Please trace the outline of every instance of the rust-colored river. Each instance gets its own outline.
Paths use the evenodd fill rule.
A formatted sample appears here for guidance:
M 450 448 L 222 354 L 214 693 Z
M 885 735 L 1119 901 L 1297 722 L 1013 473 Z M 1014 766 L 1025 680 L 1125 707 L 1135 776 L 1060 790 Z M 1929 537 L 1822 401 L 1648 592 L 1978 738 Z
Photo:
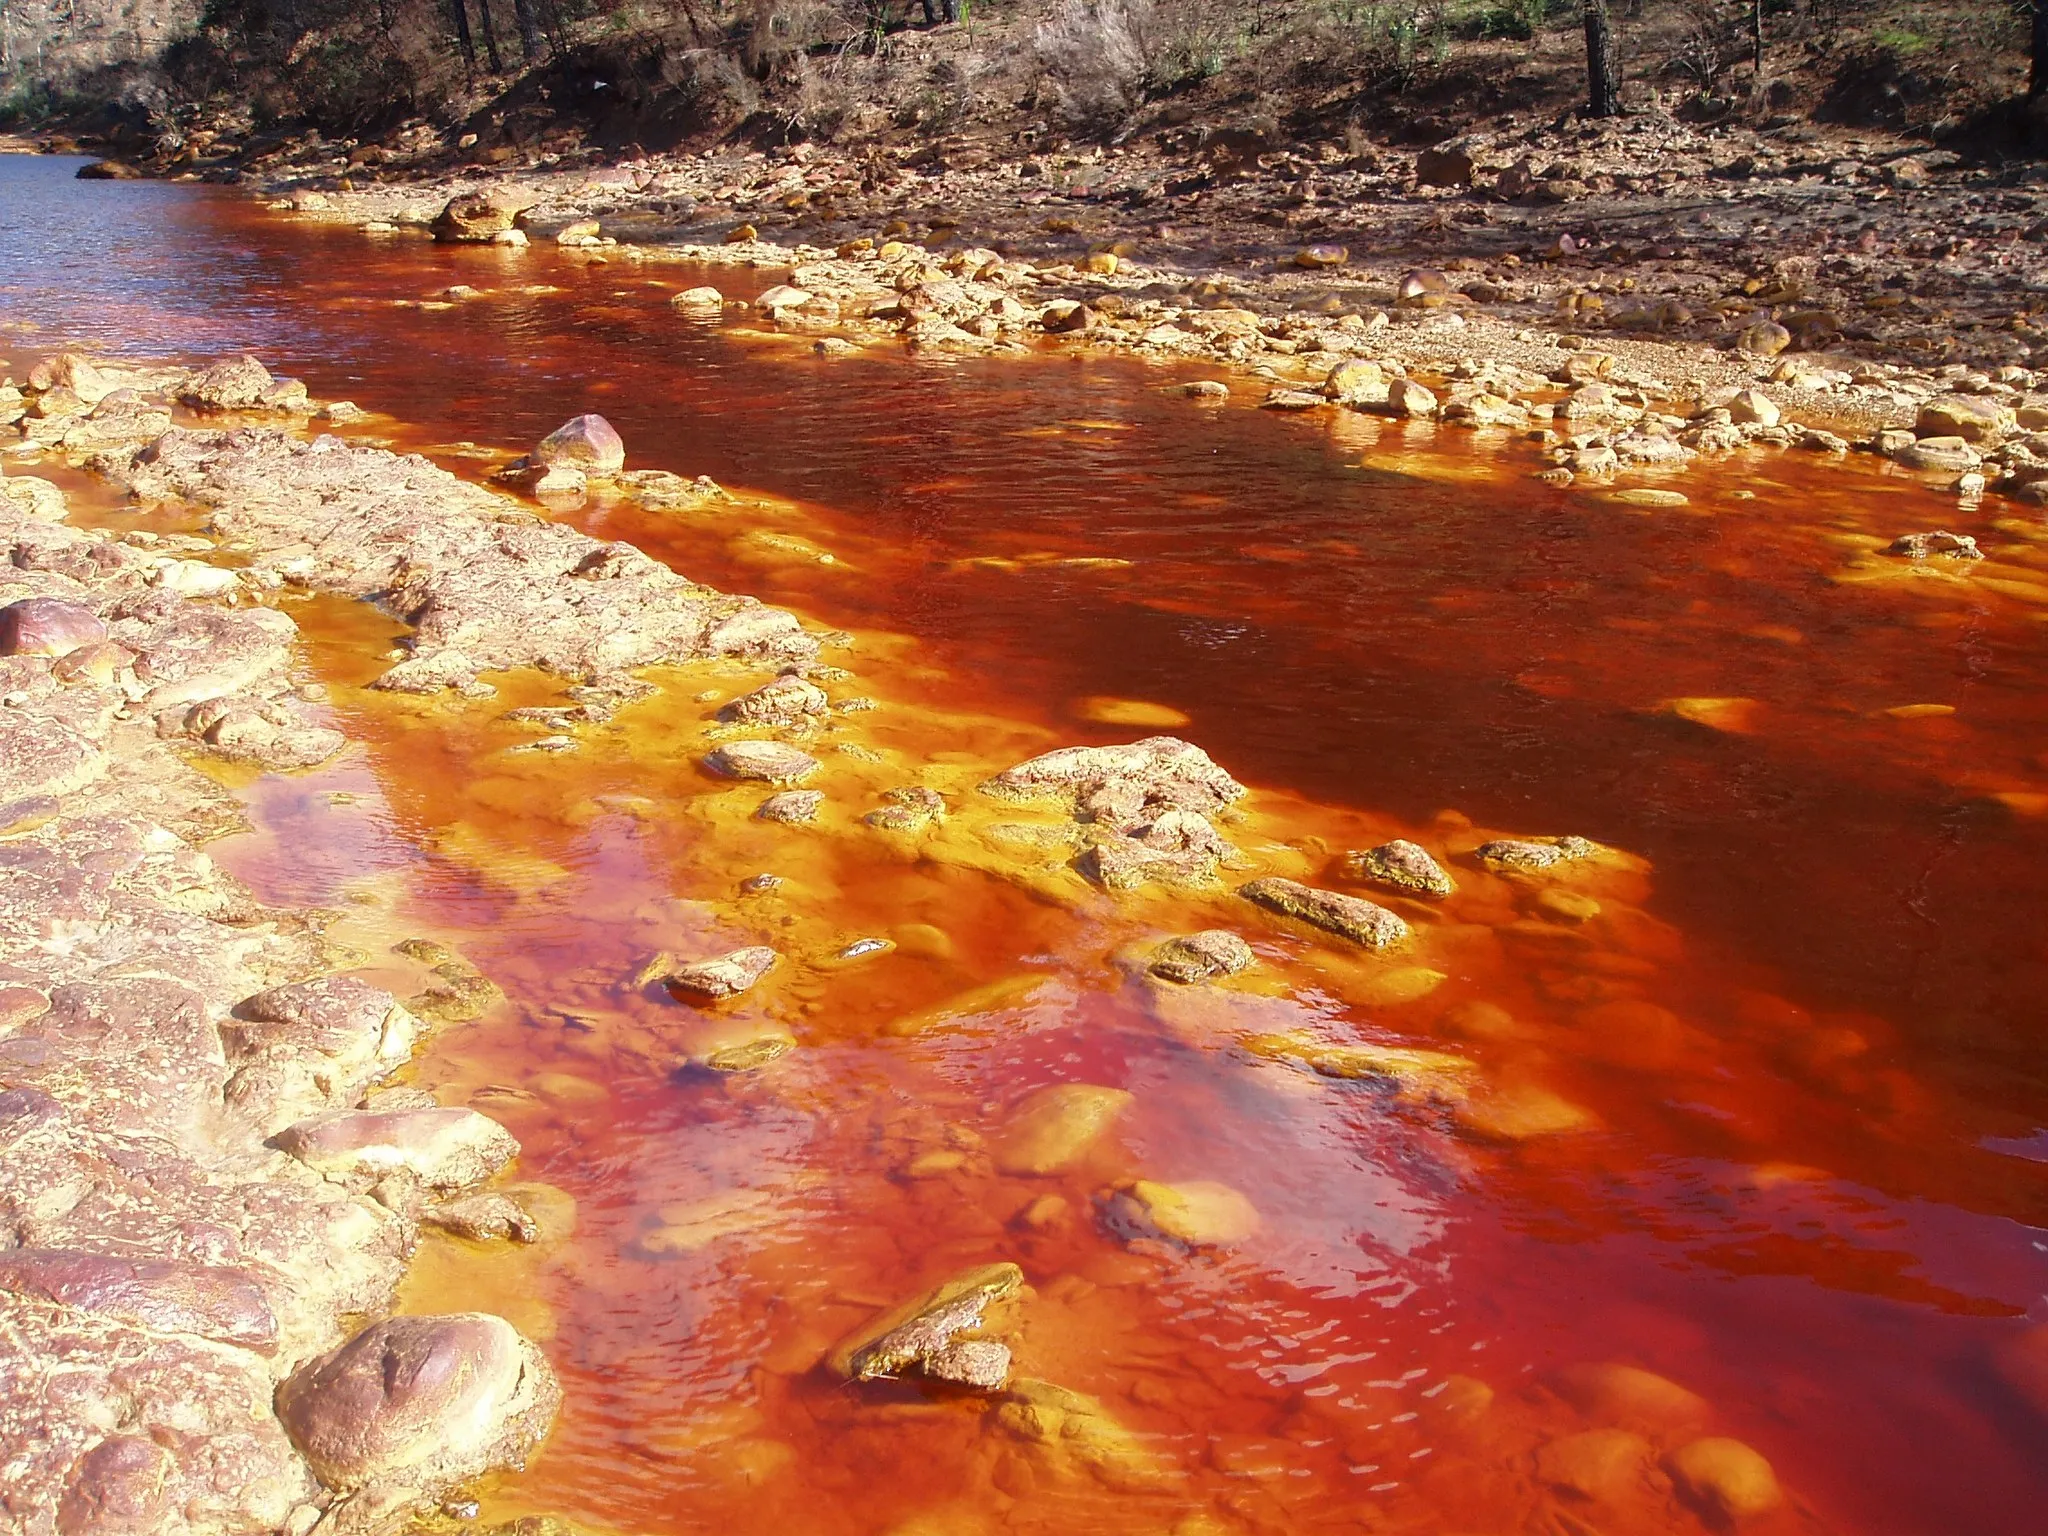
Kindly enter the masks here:
M 713 477 L 742 498 L 665 516 L 600 496 L 561 517 L 852 636 L 827 654 L 876 705 L 829 736 L 819 827 L 775 826 L 699 766 L 715 704 L 761 679 L 688 671 L 559 755 L 503 712 L 558 696 L 547 679 L 509 677 L 494 702 L 433 703 L 365 691 L 397 629 L 374 611 L 324 601 L 293 608 L 356 748 L 334 767 L 247 785 L 260 830 L 214 850 L 269 901 L 334 905 L 395 888 L 407 927 L 454 943 L 506 992 L 501 1007 L 434 1038 L 414 1080 L 501 1118 L 525 1145 L 517 1175 L 574 1197 L 575 1235 L 518 1250 L 437 1240 L 422 1253 L 405 1304 L 496 1308 L 542 1342 L 568 1388 L 563 1418 L 533 1466 L 484 1490 L 486 1518 L 545 1512 L 597 1533 L 1399 1532 L 1692 1533 L 1725 1517 L 1670 1470 L 1699 1438 L 1738 1440 L 1768 1458 L 1785 1498 L 1745 1530 L 2019 1536 L 2048 1522 L 2048 1401 L 2031 1401 L 2015 1352 L 2048 1307 L 2048 529 L 2003 503 L 1975 509 L 1874 465 L 1759 453 L 1697 468 L 1679 508 L 1538 484 L 1522 447 L 1364 417 L 1204 409 L 1159 387 L 1179 375 L 1102 357 L 832 359 L 666 303 L 694 281 L 743 292 L 775 275 L 445 247 L 306 224 L 203 189 L 71 182 L 69 162 L 0 163 L 0 343 L 16 361 L 66 341 L 185 358 L 241 349 L 377 414 L 361 429 L 477 476 L 578 411 L 610 417 L 637 465 Z M 1459 892 L 1424 911 L 1418 960 L 1361 962 L 1216 890 L 1105 895 L 1006 853 L 972 785 L 1050 746 L 1130 740 L 1163 729 L 1197 743 L 1254 791 L 1231 835 L 1338 886 L 1343 853 L 1403 835 L 1446 857 Z M 839 1383 L 819 1362 L 855 1324 L 949 1274 L 1004 1259 L 1025 1271 L 1017 1370 L 1093 1398 L 1100 1411 L 1033 1440 L 970 1394 Z M 1029 1091 L 1067 1081 L 1129 1091 L 1112 1131 L 1051 1174 L 1004 1172 L 989 1150 Z M 1229 1185 L 1257 1214 L 1229 1243 L 1184 1245 L 1133 1234 L 1104 1194 L 1134 1178 Z M 759 942 L 791 958 L 738 1002 L 701 1009 L 633 985 L 648 956 Z M 1289 1032 L 1447 1053 L 1440 1082 L 1325 1076 L 1245 1040 Z M 1155 986 L 1129 960 L 1165 936 L 1219 925 L 1250 938 L 1260 964 L 1225 989 Z M 1505 880 L 1460 856 L 1487 835 L 1566 835 L 1622 851 L 1562 881 Z M 1945 526 L 1979 535 L 1994 558 L 1966 571 L 1910 572 L 1871 553 L 1899 532 Z M 882 788 L 941 786 L 956 813 L 929 845 L 864 826 Z M 797 1045 L 755 1071 L 693 1071 L 688 1061 L 772 1033 Z M 483 295 L 446 308 L 403 307 L 459 281 Z

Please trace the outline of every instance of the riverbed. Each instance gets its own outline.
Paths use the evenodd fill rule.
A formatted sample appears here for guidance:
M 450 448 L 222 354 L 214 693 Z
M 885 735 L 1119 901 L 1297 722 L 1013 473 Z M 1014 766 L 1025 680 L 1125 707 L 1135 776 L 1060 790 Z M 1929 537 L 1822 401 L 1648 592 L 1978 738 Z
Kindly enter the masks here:
M 2047 1486 L 2041 1412 L 1996 1364 L 2048 1307 L 2048 1066 L 2039 917 L 2048 837 L 2047 532 L 2009 503 L 1965 506 L 1885 464 L 1751 450 L 1686 476 L 1682 506 L 1539 483 L 1525 445 L 1414 422 L 1202 406 L 1162 386 L 1208 375 L 1094 356 L 825 358 L 742 317 L 679 315 L 669 297 L 702 280 L 743 296 L 777 275 L 606 262 L 555 249 L 458 249 L 293 223 L 218 189 L 72 181 L 75 161 L 0 157 L 0 346 L 16 369 L 59 344 L 194 361 L 243 350 L 373 414 L 348 428 L 477 478 L 584 410 L 616 423 L 634 466 L 710 476 L 734 496 L 665 515 L 605 493 L 551 514 L 846 635 L 828 655 L 878 707 L 849 717 L 845 829 L 815 835 L 767 823 L 699 767 L 703 721 L 735 684 L 684 675 L 559 754 L 504 712 L 559 691 L 519 674 L 488 704 L 432 705 L 367 690 L 399 628 L 371 609 L 327 599 L 293 609 L 357 751 L 325 769 L 238 782 L 259 829 L 211 851 L 270 902 L 334 905 L 386 888 L 504 989 L 505 1005 L 433 1042 L 413 1080 L 504 1120 L 526 1149 L 518 1171 L 575 1197 L 574 1240 L 513 1253 L 436 1238 L 415 1264 L 407 1305 L 498 1309 L 545 1348 L 567 1390 L 562 1420 L 532 1468 L 484 1490 L 486 1517 L 552 1513 L 595 1531 L 1108 1529 L 1695 1530 L 1704 1517 L 1661 1467 L 1703 1430 L 1767 1457 L 1787 1495 L 1754 1529 L 2005 1535 L 2033 1529 Z M 1486 835 L 1586 837 L 1614 854 L 1582 881 L 1520 884 L 1448 856 L 1459 891 L 1401 984 L 1217 891 L 1101 894 L 1071 878 L 860 830 L 884 781 L 940 785 L 965 845 L 981 827 L 969 785 L 1041 750 L 1165 733 L 1193 741 L 1253 790 L 1243 840 L 1326 880 L 1348 851 L 1399 837 L 1459 853 Z M 1157 1475 L 1120 1486 L 1018 1450 L 971 1395 L 835 1383 L 818 1361 L 860 1319 L 951 1273 L 1015 1260 L 1032 1288 L 1018 1359 L 1140 1436 Z M 1577 1118 L 1528 1136 L 1396 1076 L 1344 1077 L 1246 1041 L 1283 1036 L 1441 1052 L 1470 1062 L 1494 1095 L 1546 1095 Z M 1025 1094 L 1064 1081 L 1130 1092 L 1112 1136 L 1052 1176 L 1005 1172 L 987 1153 Z M 723 1013 L 645 997 L 633 974 L 679 935 L 710 949 L 767 941 L 795 960 L 781 983 Z M 1121 1227 L 1112 1192 L 1134 1178 L 1228 1184 L 1258 1217 L 1230 1243 L 1179 1245 Z M 1157 988 L 1130 956 L 1168 934 L 1220 925 L 1253 940 L 1257 979 L 1216 1005 Z M 1672 1412 L 1619 1407 L 1571 1385 L 1606 1361 L 1645 1368 L 1699 1396 Z M 1979 536 L 1991 558 L 1970 569 L 1908 568 L 1877 553 L 1898 534 L 1941 526 Z M 688 1066 L 749 1029 L 786 1033 L 796 1048 L 753 1073 Z M 1560 1443 L 1620 1430 L 1619 1471 L 1560 1472 Z M 86 518 L 137 523 L 85 475 L 62 472 Z

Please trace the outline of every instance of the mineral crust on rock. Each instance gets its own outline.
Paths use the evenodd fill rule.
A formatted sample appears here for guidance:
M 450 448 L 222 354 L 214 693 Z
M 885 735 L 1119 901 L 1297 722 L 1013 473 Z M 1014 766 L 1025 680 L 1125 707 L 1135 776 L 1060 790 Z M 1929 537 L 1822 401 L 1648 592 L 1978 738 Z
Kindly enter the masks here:
M 1239 888 L 1239 894 L 1267 910 L 1293 918 L 1370 949 L 1382 949 L 1399 943 L 1408 937 L 1409 925 L 1396 914 L 1362 898 L 1314 888 L 1289 879 L 1275 877 L 1255 881 Z
M 418 658 L 461 658 L 404 685 L 414 691 L 465 684 L 481 671 L 533 666 L 584 682 L 613 679 L 635 667 L 716 656 L 808 661 L 818 648 L 790 615 L 692 583 L 640 551 L 543 521 L 515 503 L 457 478 L 422 458 L 322 437 L 306 443 L 278 432 L 247 429 L 221 432 L 169 431 L 144 450 L 120 473 L 136 496 L 192 502 L 207 510 L 209 531 L 257 549 L 267 567 L 297 586 L 373 601 L 414 627 L 412 646 Z
M 1001 1340 L 987 1335 L 998 1326 L 990 1310 L 1017 1293 L 1024 1282 L 1021 1270 L 1012 1263 L 997 1263 L 968 1271 L 879 1316 L 840 1342 L 827 1357 L 831 1371 L 851 1382 L 910 1375 L 990 1391 L 1002 1389 L 1009 1376 L 1010 1350 Z

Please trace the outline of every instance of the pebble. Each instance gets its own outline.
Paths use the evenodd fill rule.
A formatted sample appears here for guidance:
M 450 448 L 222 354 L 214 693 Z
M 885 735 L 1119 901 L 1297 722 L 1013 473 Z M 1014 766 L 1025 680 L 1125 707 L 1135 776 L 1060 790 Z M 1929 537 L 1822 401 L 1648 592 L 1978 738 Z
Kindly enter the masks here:
M 1538 1478 L 1553 1487 L 1601 1503 L 1618 1504 L 1637 1488 L 1653 1453 L 1650 1443 L 1639 1435 L 1618 1428 L 1600 1428 L 1566 1436 L 1542 1446 L 1537 1452 L 1536 1465 Z
M 1559 1395 L 1589 1417 L 1624 1423 L 1670 1425 L 1697 1422 L 1705 1418 L 1710 1410 L 1703 1398 L 1667 1378 L 1640 1367 L 1618 1362 L 1585 1362 L 1560 1369 L 1552 1383 Z

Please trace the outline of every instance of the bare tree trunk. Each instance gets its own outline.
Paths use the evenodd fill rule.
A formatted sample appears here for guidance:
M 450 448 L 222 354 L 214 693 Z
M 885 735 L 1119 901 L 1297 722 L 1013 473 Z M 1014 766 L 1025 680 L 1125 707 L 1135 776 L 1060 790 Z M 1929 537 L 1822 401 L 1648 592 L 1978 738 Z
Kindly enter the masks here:
M 2031 18 L 2030 68 L 2027 99 L 2033 101 L 2048 92 L 2048 0 L 2034 0 Z
M 476 57 L 467 10 L 467 0 L 448 0 L 450 13 L 459 47 L 464 59 L 466 71 L 473 79 L 476 69 Z
M 478 0 L 482 32 L 490 69 L 495 74 L 502 74 L 504 67 L 496 39 L 490 4 L 490 0 Z
M 520 34 L 523 54 L 528 63 L 537 62 L 541 52 L 541 38 L 533 0 L 514 0 L 515 15 Z
M 1764 17 L 1763 0 L 1752 0 L 1750 18 L 1753 70 L 1760 81 L 1763 73 L 1765 45 L 1764 36 Z
M 1612 37 L 1609 25 L 1608 0 L 1582 0 L 1588 64 L 1588 115 L 1598 118 L 1612 117 L 1619 114 L 1619 84 Z

